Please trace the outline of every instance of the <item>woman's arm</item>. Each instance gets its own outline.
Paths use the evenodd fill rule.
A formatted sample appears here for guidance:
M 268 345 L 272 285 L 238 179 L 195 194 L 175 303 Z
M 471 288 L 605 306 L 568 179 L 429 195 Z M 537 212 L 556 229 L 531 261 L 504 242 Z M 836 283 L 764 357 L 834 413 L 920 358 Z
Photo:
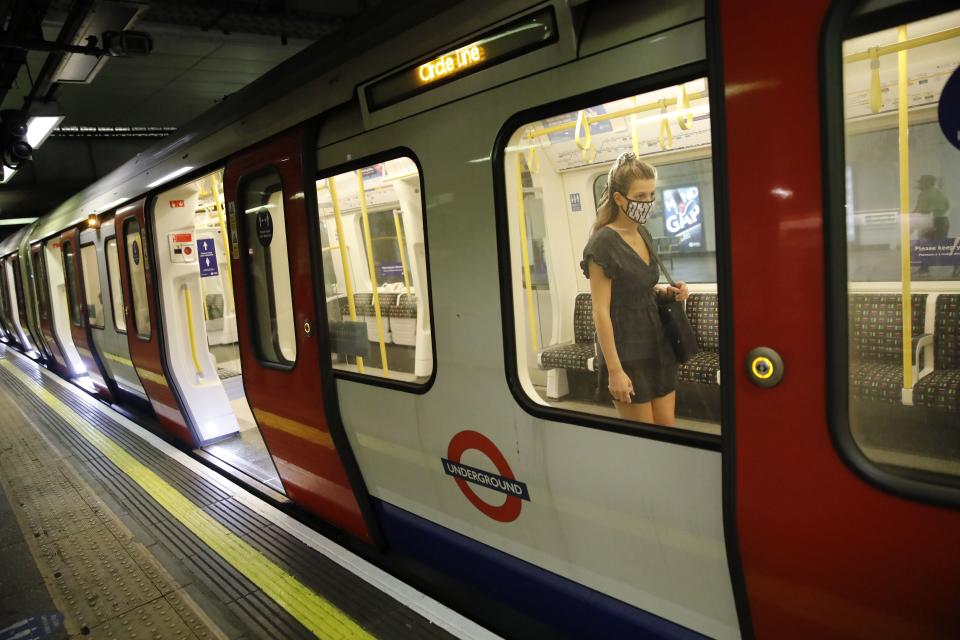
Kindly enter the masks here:
M 591 260 L 589 264 L 589 279 L 591 291 L 594 323 L 596 328 L 599 343 L 604 356 L 609 375 L 609 390 L 614 399 L 623 402 L 629 402 L 633 392 L 632 383 L 624 371 L 617 352 L 610 312 L 612 281 L 606 275 L 601 267 Z

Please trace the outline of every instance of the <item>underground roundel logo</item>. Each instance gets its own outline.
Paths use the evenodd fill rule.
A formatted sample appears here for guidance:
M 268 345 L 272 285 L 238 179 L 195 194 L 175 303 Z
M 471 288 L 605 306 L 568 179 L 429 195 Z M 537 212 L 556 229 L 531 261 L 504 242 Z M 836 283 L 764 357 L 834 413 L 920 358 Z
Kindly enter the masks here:
M 491 440 L 479 432 L 467 430 L 458 433 L 452 438 L 448 446 L 447 458 L 442 458 L 443 469 L 447 475 L 453 476 L 460 490 L 475 507 L 492 519 L 505 523 L 517 520 L 522 508 L 522 501 L 531 501 L 526 484 L 517 480 L 505 457 Z M 497 473 L 491 472 L 461 464 L 462 455 L 469 450 L 477 450 L 488 458 L 496 469 Z M 507 495 L 506 500 L 500 505 L 488 503 L 474 491 L 470 484 L 474 484 Z

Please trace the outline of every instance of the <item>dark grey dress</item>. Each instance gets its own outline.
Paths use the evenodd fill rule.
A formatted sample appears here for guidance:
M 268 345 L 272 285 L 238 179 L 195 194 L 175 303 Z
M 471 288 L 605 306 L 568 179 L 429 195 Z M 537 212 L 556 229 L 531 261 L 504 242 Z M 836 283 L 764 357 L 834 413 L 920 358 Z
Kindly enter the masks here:
M 648 265 L 617 232 L 607 227 L 603 227 L 593 233 L 584 250 L 581 268 L 589 279 L 589 261 L 597 264 L 612 281 L 610 312 L 617 352 L 622 365 L 634 388 L 633 403 L 643 403 L 668 394 L 676 389 L 676 358 L 664 333 L 659 314 L 654 286 L 659 282 L 660 271 L 655 261 Z M 607 373 L 605 365 L 601 371 L 601 391 L 607 387 Z

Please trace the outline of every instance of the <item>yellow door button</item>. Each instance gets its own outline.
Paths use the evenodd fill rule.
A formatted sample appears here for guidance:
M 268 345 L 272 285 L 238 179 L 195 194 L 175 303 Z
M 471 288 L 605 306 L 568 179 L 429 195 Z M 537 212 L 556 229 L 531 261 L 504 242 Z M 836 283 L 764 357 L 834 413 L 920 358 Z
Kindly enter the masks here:
M 783 361 L 777 352 L 767 347 L 759 347 L 754 349 L 747 355 L 746 362 L 747 373 L 754 384 L 766 388 L 775 386 L 782 380 L 784 369 Z

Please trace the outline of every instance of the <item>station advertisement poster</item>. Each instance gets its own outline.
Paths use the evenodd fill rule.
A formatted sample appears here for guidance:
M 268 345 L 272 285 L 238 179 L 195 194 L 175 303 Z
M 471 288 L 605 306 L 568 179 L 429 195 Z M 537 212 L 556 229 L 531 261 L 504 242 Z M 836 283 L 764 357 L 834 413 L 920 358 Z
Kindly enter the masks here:
M 673 246 L 675 251 L 701 251 L 705 249 L 700 193 L 698 185 L 668 189 L 662 191 L 665 235 L 674 239 Z

